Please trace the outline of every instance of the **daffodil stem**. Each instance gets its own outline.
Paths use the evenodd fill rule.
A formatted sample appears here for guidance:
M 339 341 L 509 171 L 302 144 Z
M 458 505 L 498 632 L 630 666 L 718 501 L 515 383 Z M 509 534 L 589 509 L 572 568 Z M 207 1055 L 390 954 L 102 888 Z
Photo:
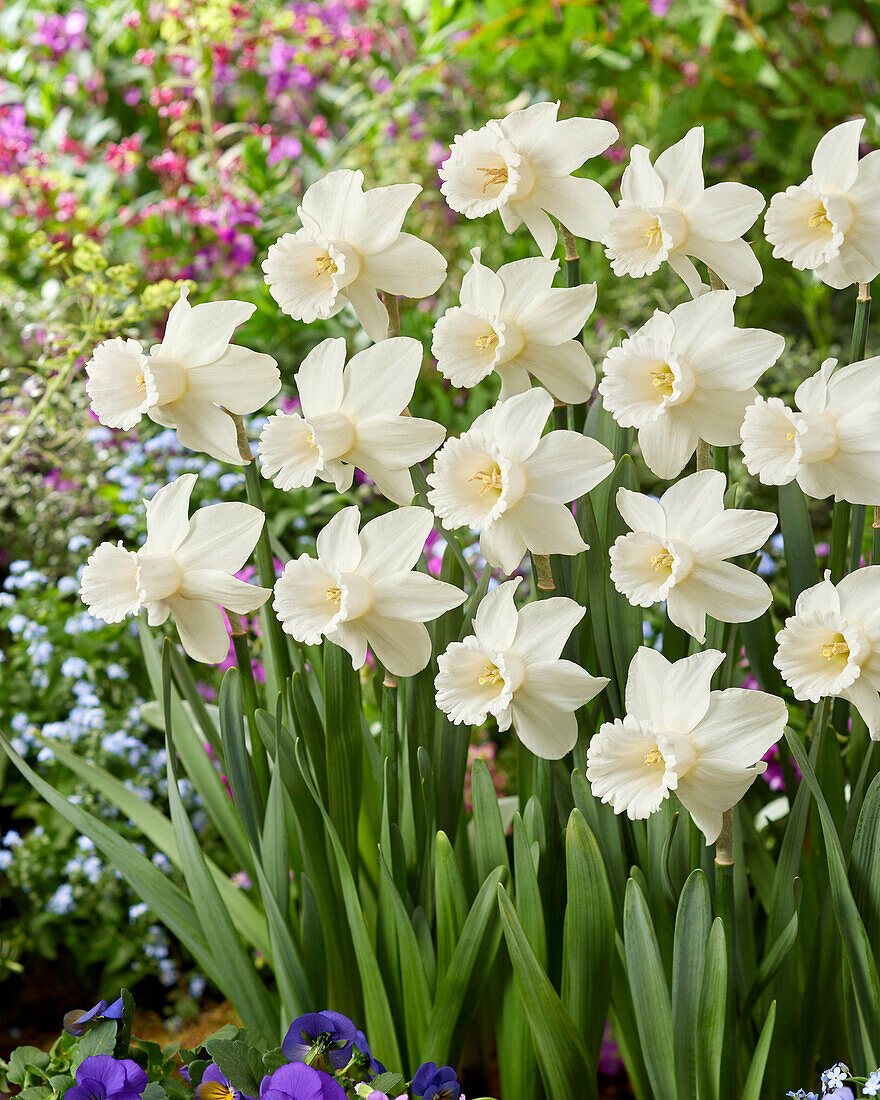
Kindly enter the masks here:
M 262 820 L 265 804 L 268 794 L 270 777 L 266 750 L 256 722 L 256 711 L 258 703 L 256 687 L 247 639 L 246 629 L 239 615 L 226 609 L 242 690 L 242 697 L 248 729 L 250 745 L 250 753 L 260 804 L 256 807 L 259 819 Z
M 724 1048 L 722 1056 L 722 1080 L 730 1083 L 723 1091 L 728 1095 L 733 1095 L 736 1069 L 736 1052 L 737 1048 L 735 998 L 736 981 L 735 976 L 735 924 L 734 903 L 733 808 L 724 812 L 721 831 L 716 842 L 715 869 L 715 901 L 716 915 L 721 918 L 724 930 L 727 952 L 727 1016 Z
M 702 439 L 698 439 L 696 454 L 696 467 L 697 471 L 707 470 L 712 468 L 712 453 L 710 445 Z
M 880 506 L 875 506 L 873 510 L 872 537 L 872 556 L 871 558 L 872 564 L 880 564 Z
M 723 280 L 710 268 L 708 270 L 710 289 L 713 290 L 725 290 L 727 288 Z
M 381 740 L 380 744 L 384 770 L 384 792 L 387 808 L 389 825 L 396 823 L 398 818 L 398 771 L 397 767 L 398 757 L 398 685 L 396 677 L 386 672 L 383 684 L 381 707 Z
M 573 234 L 560 222 L 560 230 L 564 251 L 566 285 L 569 289 L 580 285 L 580 261 L 577 240 Z M 563 430 L 568 429 L 570 422 L 574 427 L 574 409 L 563 403 L 554 404 L 553 417 L 553 428 Z M 583 330 L 577 336 L 578 341 L 583 342 Z
M 397 296 L 384 291 L 380 291 L 381 299 L 388 314 L 388 338 L 396 337 L 400 335 L 400 314 Z

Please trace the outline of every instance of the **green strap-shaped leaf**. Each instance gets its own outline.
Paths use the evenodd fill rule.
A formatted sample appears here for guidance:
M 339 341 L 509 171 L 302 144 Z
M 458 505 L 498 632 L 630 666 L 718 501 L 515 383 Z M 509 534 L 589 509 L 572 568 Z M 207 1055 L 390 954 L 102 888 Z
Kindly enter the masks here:
M 538 960 L 504 887 L 498 887 L 498 899 L 502 928 L 532 1034 L 537 1058 L 549 1100 L 570 1100 L 574 1096 L 583 1095 L 590 1082 L 595 1080 L 595 1074 L 581 1036 Z
M 254 1027 L 269 1041 L 277 1040 L 279 1025 L 278 1012 L 244 948 L 207 866 L 197 838 L 184 808 L 178 787 L 178 777 L 171 714 L 170 641 L 166 641 L 162 664 L 163 696 L 167 753 L 168 794 L 173 828 L 181 860 L 181 868 L 202 927 L 210 929 L 210 943 L 215 962 L 214 970 L 221 975 L 219 987 L 240 1013 L 245 1026 Z
M 702 869 L 696 869 L 689 876 L 680 897 L 676 914 L 673 951 L 672 988 L 673 1034 L 679 1100 L 699 1100 L 697 1079 L 697 1049 L 700 1027 L 700 1004 L 707 943 L 712 922 L 710 895 L 706 877 Z
M 697 1050 L 697 1064 L 700 1100 L 720 1100 L 720 1090 L 722 1050 L 724 1041 L 728 976 L 727 949 L 723 922 L 718 916 L 714 921 L 708 939 L 699 1008 L 699 1036 Z
M 260 860 L 261 832 L 259 809 L 261 800 L 246 741 L 240 676 L 237 668 L 228 668 L 222 678 L 218 702 L 221 737 L 225 753 L 228 776 L 236 808 L 241 818 L 256 860 Z
M 562 959 L 562 1001 L 577 1030 L 583 1037 L 592 1064 L 597 1065 L 612 987 L 608 977 L 609 960 L 614 952 L 615 922 L 614 905 L 606 870 L 596 839 L 579 810 L 574 809 L 569 817 L 565 837 L 567 897 L 564 921 Z
M 781 532 L 783 537 L 785 558 L 788 575 L 791 607 L 793 611 L 798 596 L 802 591 L 817 584 L 821 580 L 815 549 L 815 542 L 808 505 L 804 493 L 795 480 L 779 487 L 778 497 Z
M 56 739 L 52 744 L 53 751 L 60 762 L 82 778 L 91 788 L 100 792 L 130 820 L 157 849 L 164 853 L 175 866 L 180 867 L 180 858 L 171 822 L 166 816 L 131 790 L 120 780 L 95 764 L 88 762 Z M 265 918 L 244 892 L 230 881 L 229 876 L 206 857 L 209 869 L 238 930 L 252 946 L 271 961 L 271 952 Z
M 741 1100 L 761 1100 L 764 1074 L 772 1042 L 776 1016 L 776 1000 L 770 1006 L 754 1052 L 744 1087 Z
M 329 641 L 324 646 L 325 737 L 328 797 L 327 809 L 343 847 L 347 862 L 356 881 L 358 862 L 358 823 L 362 792 L 362 769 L 363 737 L 361 729 L 361 710 L 360 681 L 347 652 Z
M 409 1053 L 409 1066 L 401 1066 L 408 1076 L 419 1067 L 418 1057 L 425 1044 L 425 1030 L 430 1002 L 430 988 L 418 942 L 411 919 L 395 886 L 385 860 L 380 856 L 380 874 L 385 886 L 384 897 L 388 899 L 392 908 L 392 918 L 396 934 L 400 970 L 401 994 L 407 1049 Z
M 454 850 L 445 833 L 438 830 L 435 839 L 435 911 L 438 979 L 442 980 L 449 968 L 468 913 L 467 899 L 463 880 Z
M 393 1020 L 382 974 L 378 965 L 359 898 L 356 884 L 341 841 L 328 812 L 321 803 L 303 758 L 301 742 L 297 742 L 297 756 L 301 774 L 324 820 L 325 830 L 334 856 L 339 877 L 343 903 L 362 985 L 366 1029 L 373 1049 L 379 1059 L 388 1065 L 401 1065 L 401 1058 Z
M 787 726 L 784 732 L 788 744 L 818 807 L 824 836 L 835 915 L 849 964 L 855 995 L 855 1006 L 858 1013 L 863 1046 L 871 1064 L 875 1063 L 876 1036 L 880 1033 L 880 984 L 875 960 L 867 933 L 848 882 L 842 848 L 828 807 L 812 766 L 797 734 Z
M 864 799 L 856 827 L 850 862 L 850 877 L 855 902 L 864 921 L 869 941 L 876 944 L 880 941 L 880 860 L 877 855 L 880 850 L 880 774 L 873 780 Z
M 672 1014 L 668 990 L 656 936 L 643 891 L 634 878 L 627 882 L 623 920 L 626 966 L 642 1053 L 656 1100 L 677 1100 Z
M 509 869 L 508 849 L 496 791 L 486 762 L 478 757 L 474 761 L 472 771 L 472 790 L 474 847 L 477 873 L 480 880 L 484 879 L 492 868 L 501 865 Z
M 749 989 L 741 1014 L 743 1019 L 747 1018 L 761 995 L 767 988 L 791 952 L 797 941 L 799 921 L 798 913 L 795 911 L 780 935 L 765 954 Z
M 472 1010 L 476 1008 L 479 993 L 494 962 L 501 936 L 501 928 L 491 920 L 495 913 L 497 888 L 507 875 L 507 867 L 499 866 L 490 871 L 483 882 L 465 921 L 451 962 L 444 976 L 439 980 L 433 1008 L 426 1030 L 426 1046 L 419 1060 L 426 1062 L 431 1060 L 443 1065 L 454 1057 L 453 1038 L 462 1018 L 464 1005 L 470 991 Z

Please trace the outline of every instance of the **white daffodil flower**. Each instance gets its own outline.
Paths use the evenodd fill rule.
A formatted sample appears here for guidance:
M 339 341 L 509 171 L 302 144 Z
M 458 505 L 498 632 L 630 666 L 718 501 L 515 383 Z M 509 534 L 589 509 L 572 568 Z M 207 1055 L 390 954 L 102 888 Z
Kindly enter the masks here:
M 147 503 L 147 540 L 137 552 L 126 550 L 122 544 L 102 543 L 89 558 L 82 576 L 80 594 L 92 614 L 109 623 L 117 622 L 146 608 L 150 625 L 161 625 L 172 613 L 184 650 L 195 660 L 213 665 L 227 656 L 229 640 L 221 607 L 237 614 L 248 614 L 262 606 L 271 594 L 271 590 L 248 584 L 232 575 L 242 568 L 254 549 L 265 519 L 261 510 L 243 503 L 220 503 L 200 508 L 189 518 L 189 500 L 198 475 L 185 474 L 156 492 Z
M 880 356 L 835 369 L 836 359 L 825 360 L 817 373 L 800 384 L 794 395 L 796 410 L 789 409 L 779 398 L 758 398 L 746 409 L 741 429 L 743 458 L 750 473 L 769 485 L 782 485 L 796 479 L 805 493 L 820 500 L 830 496 L 852 503 L 870 505 L 880 499 L 880 438 L 876 429 L 880 416 Z
M 847 575 L 835 586 L 830 579 L 830 570 L 822 582 L 802 592 L 796 602 L 794 615 L 786 619 L 784 627 L 777 636 L 778 649 L 773 661 L 797 699 L 817 702 L 825 696 L 842 697 L 853 704 L 867 725 L 872 739 L 880 741 L 880 565 L 860 568 Z
M 755 382 L 784 351 L 784 337 L 765 330 L 735 328 L 733 310 L 735 298 L 733 291 L 712 291 L 677 307 L 667 314 L 659 310 L 631 337 L 609 351 L 603 364 L 604 375 L 598 386 L 605 407 L 622 426 L 636 426 L 643 459 L 655 475 L 668 480 L 678 476 L 694 453 L 699 439 L 721 446 L 738 445 L 744 411 L 756 398 Z
M 358 534 L 360 514 L 356 506 L 341 509 L 317 536 L 317 559 L 304 554 L 287 564 L 275 587 L 274 609 L 285 631 L 300 642 L 316 646 L 323 637 L 348 651 L 355 669 L 365 665 L 368 646 L 388 671 L 397 676 L 411 676 L 426 667 L 431 657 L 431 639 L 425 624 L 464 602 L 466 595 L 461 589 L 414 570 L 434 521 L 429 509 L 405 506 L 369 521 Z
M 505 582 L 488 593 L 481 602 L 473 622 L 474 633 L 460 642 L 452 642 L 438 659 L 439 672 L 435 679 L 437 706 L 456 724 L 480 725 L 492 714 L 502 732 L 512 726 L 524 745 L 537 756 L 558 760 L 573 748 L 577 740 L 576 710 L 596 696 L 608 682 L 607 678 L 592 676 L 578 665 L 559 658 L 566 641 L 586 609 L 567 597 L 555 597 L 530 603 L 518 611 L 513 601 L 519 579 Z
M 757 776 L 767 768 L 761 757 L 782 737 L 787 718 L 786 706 L 780 698 L 755 690 L 735 688 L 711 692 L 710 679 L 725 657 L 719 650 L 707 650 L 672 663 L 655 650 L 641 646 L 630 664 L 625 692 L 626 718 L 602 725 L 589 744 L 587 774 L 593 793 L 619 813 L 625 811 L 630 819 L 644 819 L 655 813 L 673 789 L 709 843 L 716 841 L 721 830 L 723 814 L 741 799 Z
M 422 345 L 415 339 L 400 337 L 388 339 L 354 355 L 346 366 L 346 339 L 326 339 L 309 353 L 295 377 L 301 403 L 301 415 L 279 412 L 268 419 L 258 443 L 263 475 L 283 490 L 311 485 L 316 477 L 333 482 L 340 493 L 351 487 L 355 468 L 362 470 L 387 498 L 399 504 L 410 504 L 414 491 L 409 467 L 431 455 L 446 435 L 444 427 L 432 421 L 401 415 L 412 397 L 422 363 Z
M 621 200 L 602 239 L 615 274 L 640 277 L 656 272 L 665 260 L 684 281 L 694 296 L 707 290 L 689 256 L 706 263 L 737 296 L 749 293 L 762 281 L 762 269 L 749 244 L 742 239 L 764 207 L 764 198 L 756 189 L 737 182 L 726 182 L 705 188 L 702 167 L 704 135 L 702 126 L 692 128 L 685 137 L 658 156 L 652 166 L 647 147 L 635 145 L 621 181 Z
M 303 228 L 280 237 L 270 248 L 262 266 L 270 292 L 283 312 L 306 323 L 335 316 L 349 301 L 369 338 L 377 343 L 388 336 L 388 314 L 376 292 L 421 299 L 436 292 L 446 277 L 446 261 L 431 244 L 401 230 L 405 215 L 422 188 L 414 183 L 363 190 L 363 172 L 337 169 L 307 188 L 297 212 Z
M 485 560 L 511 574 L 519 565 L 527 550 L 539 555 L 576 554 L 586 549 L 568 504 L 589 491 L 613 471 L 613 455 L 597 441 L 573 431 L 552 431 L 542 438 L 542 431 L 554 403 L 547 391 L 536 388 L 499 403 L 478 417 L 466 433 L 447 441 L 435 457 L 433 472 L 426 478 L 432 487 L 427 499 L 443 523 L 452 529 L 465 526 L 481 531 L 480 548 Z
M 632 531 L 617 538 L 609 551 L 612 583 L 633 605 L 648 607 L 665 599 L 670 620 L 702 643 L 705 639 L 705 619 L 707 614 L 722 622 L 748 622 L 760 616 L 772 604 L 772 591 L 760 577 L 723 559 L 753 552 L 765 543 L 777 525 L 777 517 L 769 512 L 723 508 L 726 478 L 720 471 L 704 470 L 683 478 L 665 491 L 659 500 L 620 487 L 615 498 L 619 512 Z
M 596 303 L 596 285 L 588 284 L 570 288 L 553 288 L 552 284 L 559 262 L 532 257 L 501 266 L 496 273 L 481 263 L 479 247 L 472 251 L 473 265 L 463 278 L 460 296 L 461 306 L 449 309 L 435 324 L 432 351 L 444 376 L 455 385 L 472 388 L 494 371 L 501 377 L 501 401 L 529 389 L 531 374 L 559 400 L 568 403 L 586 402 L 595 383 L 595 372 L 584 346 L 576 339 Z
M 836 126 L 819 141 L 812 159 L 812 173 L 801 185 L 791 186 L 771 199 L 764 221 L 765 236 L 773 246 L 773 257 L 786 259 L 798 270 L 811 269 L 824 282 L 833 288 L 841 289 L 853 283 L 870 283 L 880 272 L 880 151 L 871 152 L 859 161 L 859 142 L 865 119 L 855 119 Z
M 235 328 L 247 320 L 256 308 L 253 304 L 230 300 L 190 306 L 186 287 L 181 287 L 179 299 L 170 311 L 162 343 L 153 346 L 147 356 L 138 340 L 117 338 L 98 344 L 86 366 L 88 378 L 86 388 L 93 411 L 103 425 L 128 430 L 138 423 L 144 413 L 163 426 L 175 429 L 180 443 L 191 450 L 202 451 L 219 460 L 241 465 L 243 461 L 238 448 L 235 424 L 226 411 L 244 416 L 259 410 L 281 389 L 280 373 L 273 357 L 230 343 Z
M 557 120 L 559 103 L 543 102 L 490 121 L 478 130 L 470 130 L 454 139 L 451 152 L 439 170 L 441 190 L 450 208 L 473 220 L 497 210 L 508 233 L 524 222 L 545 258 L 550 258 L 557 245 L 557 230 L 550 218 L 556 218 L 575 236 L 591 240 L 601 240 L 614 207 L 610 195 L 595 181 L 571 175 L 587 160 L 602 153 L 618 138 L 617 128 L 609 121 L 580 118 Z

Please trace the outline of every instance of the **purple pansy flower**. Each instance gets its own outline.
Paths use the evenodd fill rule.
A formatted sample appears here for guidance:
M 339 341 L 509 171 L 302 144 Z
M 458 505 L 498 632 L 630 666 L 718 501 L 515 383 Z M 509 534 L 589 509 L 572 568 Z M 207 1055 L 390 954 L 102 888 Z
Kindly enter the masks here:
M 110 1004 L 105 1000 L 100 1000 L 97 1004 L 87 1011 L 76 1009 L 66 1013 L 63 1019 L 63 1028 L 70 1034 L 76 1037 L 82 1036 L 86 1029 L 85 1025 L 94 1020 L 101 1019 L 121 1019 L 123 1015 L 123 1002 L 121 996 Z
M 196 1100 L 253 1100 L 235 1089 L 218 1067 L 212 1062 L 206 1067 L 201 1080 L 195 1091 Z
M 412 1092 L 424 1100 L 459 1100 L 462 1094 L 455 1070 L 449 1066 L 440 1068 L 432 1061 L 421 1066 L 416 1073 L 412 1083 Z
M 342 1068 L 349 1062 L 357 1030 L 352 1022 L 340 1013 L 328 1010 L 303 1015 L 294 1020 L 283 1041 L 282 1050 L 285 1056 L 292 1062 L 303 1062 L 319 1037 L 326 1036 L 326 1055 L 332 1065 L 337 1068 Z
M 148 1076 L 132 1059 L 116 1059 L 108 1055 L 93 1055 L 85 1058 L 76 1071 L 76 1085 L 65 1092 L 65 1100 L 138 1100 L 148 1083 Z
M 346 1100 L 346 1094 L 340 1084 L 327 1074 L 301 1062 L 295 1062 L 281 1067 L 269 1076 L 263 1078 L 260 1088 L 260 1100 Z
M 373 1056 L 365 1035 L 362 1031 L 357 1030 L 353 1042 L 354 1049 L 365 1056 L 367 1060 L 366 1067 L 371 1075 L 381 1074 L 385 1072 L 385 1067 Z

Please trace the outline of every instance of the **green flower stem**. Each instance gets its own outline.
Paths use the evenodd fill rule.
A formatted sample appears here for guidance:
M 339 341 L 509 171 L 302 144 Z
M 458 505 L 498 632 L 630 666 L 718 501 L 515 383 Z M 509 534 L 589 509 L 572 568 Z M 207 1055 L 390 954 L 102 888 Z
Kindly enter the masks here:
M 257 725 L 256 712 L 258 704 L 256 687 L 247 639 L 246 630 L 239 615 L 225 609 L 230 625 L 230 631 L 242 688 L 242 696 L 250 742 L 250 753 L 261 801 L 261 807 L 265 807 L 268 796 L 270 777 L 267 752 Z
M 383 784 L 385 800 L 387 804 L 389 825 L 398 822 L 398 687 L 397 678 L 386 671 L 382 687 L 381 712 L 381 734 L 380 747 L 384 767 Z
M 579 286 L 581 282 L 580 275 L 580 261 L 577 241 L 574 235 L 560 222 L 559 226 L 563 244 L 565 266 L 566 284 L 568 288 Z M 574 408 L 561 403 L 554 406 L 553 415 L 553 428 L 558 429 L 567 429 L 574 421 Z M 577 334 L 578 341 L 583 342 L 583 331 Z
M 735 997 L 735 960 L 736 956 L 734 904 L 734 868 L 733 843 L 734 811 L 730 809 L 724 813 L 721 832 L 716 842 L 715 869 L 715 901 L 716 915 L 720 917 L 724 928 L 727 953 L 727 1019 L 722 1057 L 722 1096 L 729 1097 L 735 1096 L 737 1037 L 737 1027 Z
M 388 331 L 388 338 L 396 337 L 400 335 L 400 314 L 397 296 L 384 291 L 380 292 L 381 299 L 387 311 L 389 320 Z
M 871 560 L 872 564 L 880 564 L 880 506 L 875 506 L 873 510 L 872 537 L 872 553 Z

